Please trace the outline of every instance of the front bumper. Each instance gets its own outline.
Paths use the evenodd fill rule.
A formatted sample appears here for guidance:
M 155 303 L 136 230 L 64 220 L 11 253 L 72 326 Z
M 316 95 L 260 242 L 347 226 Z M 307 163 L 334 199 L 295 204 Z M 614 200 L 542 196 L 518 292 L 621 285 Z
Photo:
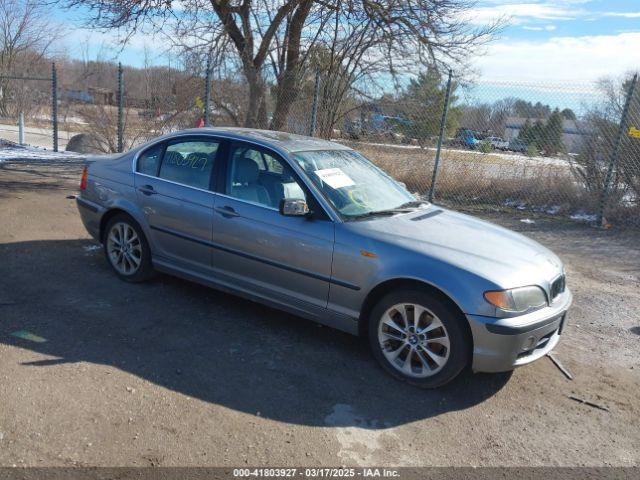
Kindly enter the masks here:
M 498 372 L 511 370 L 517 367 L 534 361 L 551 351 L 557 344 L 567 319 L 567 312 L 572 302 L 572 294 L 568 288 L 550 306 L 528 314 L 510 318 L 498 318 L 475 315 L 467 315 L 473 338 L 474 345 L 472 370 L 482 372 Z

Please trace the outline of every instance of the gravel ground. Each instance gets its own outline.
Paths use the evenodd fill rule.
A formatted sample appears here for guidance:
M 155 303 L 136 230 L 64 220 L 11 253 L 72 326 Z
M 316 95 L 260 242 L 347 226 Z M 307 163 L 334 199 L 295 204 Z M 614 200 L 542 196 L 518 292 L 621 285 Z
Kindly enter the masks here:
M 640 458 L 638 341 L 640 332 L 640 246 L 637 233 L 602 232 L 578 225 L 540 219 L 531 224 L 496 216 L 496 221 L 522 231 L 556 251 L 566 263 L 576 302 L 556 355 L 576 378 L 570 382 L 546 357 L 511 374 L 467 374 L 439 391 L 421 391 L 397 382 L 380 371 L 361 340 L 271 309 L 165 275 L 141 286 L 122 283 L 109 270 L 101 251 L 82 228 L 73 199 L 80 171 L 77 161 L 3 162 L 0 166 L 0 466 L 135 466 L 158 465 L 256 466 L 367 465 L 409 466 L 430 465 L 561 465 L 572 466 L 637 465 Z M 606 407 L 608 412 L 569 399 L 570 394 Z

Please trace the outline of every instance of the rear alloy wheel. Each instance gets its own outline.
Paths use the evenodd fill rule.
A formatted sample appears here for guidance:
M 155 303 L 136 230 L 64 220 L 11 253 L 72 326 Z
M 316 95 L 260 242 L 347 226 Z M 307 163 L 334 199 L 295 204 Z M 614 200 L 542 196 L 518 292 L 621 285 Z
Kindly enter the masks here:
M 455 378 L 468 363 L 470 356 L 470 337 L 464 326 L 464 318 L 449 305 L 440 299 L 418 290 L 406 290 L 402 289 L 387 295 L 375 306 L 371 314 L 369 326 L 369 339 L 374 355 L 384 368 L 395 377 L 416 386 L 430 388 L 441 386 Z
M 124 222 L 119 222 L 114 224 L 108 234 L 107 241 L 107 250 L 112 267 L 119 273 L 126 276 L 135 274 L 142 262 L 142 248 L 140 240 L 134 229 L 128 224 Z
M 153 274 L 150 251 L 145 237 L 137 223 L 129 215 L 121 214 L 114 217 L 109 221 L 105 231 L 104 246 L 105 254 L 109 263 L 119 277 L 126 281 L 137 282 L 148 280 Z

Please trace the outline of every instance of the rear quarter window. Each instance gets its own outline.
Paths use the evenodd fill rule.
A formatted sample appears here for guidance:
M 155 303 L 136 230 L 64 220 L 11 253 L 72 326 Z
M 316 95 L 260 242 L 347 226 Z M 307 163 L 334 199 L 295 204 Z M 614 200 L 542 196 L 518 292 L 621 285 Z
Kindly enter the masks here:
M 156 145 L 146 150 L 139 155 L 137 162 L 137 172 L 144 174 L 153 176 L 157 176 L 160 159 L 162 151 L 162 144 Z

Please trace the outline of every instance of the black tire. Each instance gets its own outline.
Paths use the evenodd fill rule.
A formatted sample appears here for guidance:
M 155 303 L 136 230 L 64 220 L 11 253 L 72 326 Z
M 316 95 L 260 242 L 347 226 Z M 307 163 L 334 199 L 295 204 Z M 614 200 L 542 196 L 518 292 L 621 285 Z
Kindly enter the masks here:
M 453 380 L 470 362 L 472 342 L 464 316 L 446 301 L 428 292 L 415 288 L 400 288 L 385 295 L 373 308 L 368 319 L 368 339 L 373 355 L 383 368 L 394 377 L 409 384 L 422 388 L 437 388 Z M 439 371 L 430 376 L 419 378 L 401 372 L 385 355 L 378 337 L 380 324 L 388 310 L 402 303 L 420 305 L 434 314 L 440 321 L 444 328 L 449 340 L 448 358 Z M 386 347 L 394 350 L 402 341 L 393 340 Z M 422 321 L 421 326 L 429 323 L 431 318 L 428 314 L 420 317 Z M 422 362 L 415 352 L 412 363 L 420 367 Z M 434 330 L 434 336 L 442 335 L 442 330 Z M 448 351 L 437 344 L 436 348 L 442 348 L 441 352 Z M 409 351 L 410 345 L 407 345 L 405 352 Z M 395 361 L 403 361 L 401 356 Z M 434 363 L 434 371 L 438 368 Z M 404 357 L 406 362 L 407 353 Z
M 151 258 L 151 251 L 145 235 L 138 223 L 128 214 L 121 213 L 115 215 L 107 221 L 103 235 L 103 249 L 107 262 L 118 277 L 125 281 L 135 283 L 146 281 L 155 276 L 155 271 L 153 268 Z M 112 261 L 109 254 L 108 248 L 108 240 L 109 234 L 114 226 L 119 223 L 123 223 L 131 227 L 135 232 L 139 240 L 140 250 L 140 264 L 134 272 L 126 274 L 118 270 Z

